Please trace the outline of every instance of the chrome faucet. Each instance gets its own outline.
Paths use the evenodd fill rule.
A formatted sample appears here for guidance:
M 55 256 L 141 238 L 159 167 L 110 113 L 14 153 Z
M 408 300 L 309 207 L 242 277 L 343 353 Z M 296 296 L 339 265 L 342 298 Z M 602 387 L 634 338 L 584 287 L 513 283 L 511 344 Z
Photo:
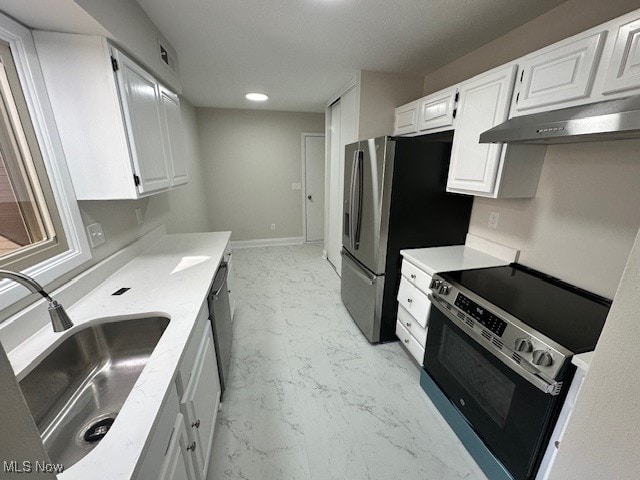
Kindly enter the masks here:
M 54 332 L 59 332 L 67 330 L 74 326 L 72 321 L 62 306 L 50 296 L 36 280 L 24 274 L 0 269 L 0 280 L 6 278 L 14 281 L 28 288 L 31 292 L 39 294 L 49 301 L 48 309 L 52 325 Z

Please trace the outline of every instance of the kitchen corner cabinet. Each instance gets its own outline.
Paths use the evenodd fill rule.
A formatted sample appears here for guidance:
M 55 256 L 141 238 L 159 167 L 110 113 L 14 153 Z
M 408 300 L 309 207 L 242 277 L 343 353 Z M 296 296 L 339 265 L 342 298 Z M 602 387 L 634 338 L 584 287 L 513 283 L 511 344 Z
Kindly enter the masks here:
M 537 145 L 487 144 L 478 142 L 481 133 L 507 120 L 516 75 L 517 65 L 511 65 L 480 75 L 460 84 L 458 90 L 459 94 L 456 123 L 447 186 L 447 191 L 496 198 L 534 197 L 536 191 L 546 147 Z
M 102 37 L 35 31 L 34 36 L 39 58 L 75 191 L 78 200 L 136 199 L 170 189 L 187 181 L 184 144 L 178 97 L 159 83 L 155 77 Z

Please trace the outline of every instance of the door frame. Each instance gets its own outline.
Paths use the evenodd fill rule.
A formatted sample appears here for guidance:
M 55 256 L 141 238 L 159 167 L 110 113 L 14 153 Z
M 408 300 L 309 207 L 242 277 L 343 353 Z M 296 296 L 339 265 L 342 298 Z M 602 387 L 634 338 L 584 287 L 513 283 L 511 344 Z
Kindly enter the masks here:
M 302 193 L 302 213 L 303 239 L 304 243 L 317 243 L 324 242 L 326 235 L 326 230 L 323 226 L 323 239 L 321 240 L 310 242 L 307 239 L 307 216 L 306 199 L 307 195 L 306 190 L 306 137 L 320 137 L 327 138 L 324 132 L 321 133 L 301 132 L 301 149 L 302 171 L 301 191 Z M 326 174 L 326 153 L 324 158 L 325 164 L 325 176 Z M 324 204 L 322 208 L 327 208 Z M 326 183 L 326 178 L 323 184 Z M 325 150 L 326 148 L 326 141 L 325 143 Z

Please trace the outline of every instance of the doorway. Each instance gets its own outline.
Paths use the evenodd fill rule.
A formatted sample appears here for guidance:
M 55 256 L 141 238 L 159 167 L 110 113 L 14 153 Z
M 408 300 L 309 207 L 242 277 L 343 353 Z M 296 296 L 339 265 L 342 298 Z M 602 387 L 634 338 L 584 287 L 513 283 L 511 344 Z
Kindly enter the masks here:
M 302 145 L 303 183 L 302 187 L 303 199 L 303 226 L 305 242 L 319 242 L 324 240 L 324 201 L 325 179 L 325 135 L 321 133 L 302 133 Z

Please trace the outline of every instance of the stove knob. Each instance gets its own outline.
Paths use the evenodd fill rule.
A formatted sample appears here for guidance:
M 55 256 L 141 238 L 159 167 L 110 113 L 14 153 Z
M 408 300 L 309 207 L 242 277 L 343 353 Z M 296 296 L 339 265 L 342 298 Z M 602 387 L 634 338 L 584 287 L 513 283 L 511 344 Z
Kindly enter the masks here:
M 532 364 L 547 367 L 553 365 L 553 358 L 551 354 L 546 351 L 540 350 L 533 351 L 533 355 Z
M 533 345 L 530 339 L 526 338 L 520 338 L 516 340 L 515 345 L 515 350 L 518 352 L 525 352 L 527 353 L 532 351 L 533 349 Z
M 430 288 L 437 291 L 440 287 L 442 283 L 440 280 L 433 280 L 431 284 Z
M 440 294 L 443 295 L 448 295 L 450 291 L 450 286 L 446 284 L 443 284 L 440 289 Z

